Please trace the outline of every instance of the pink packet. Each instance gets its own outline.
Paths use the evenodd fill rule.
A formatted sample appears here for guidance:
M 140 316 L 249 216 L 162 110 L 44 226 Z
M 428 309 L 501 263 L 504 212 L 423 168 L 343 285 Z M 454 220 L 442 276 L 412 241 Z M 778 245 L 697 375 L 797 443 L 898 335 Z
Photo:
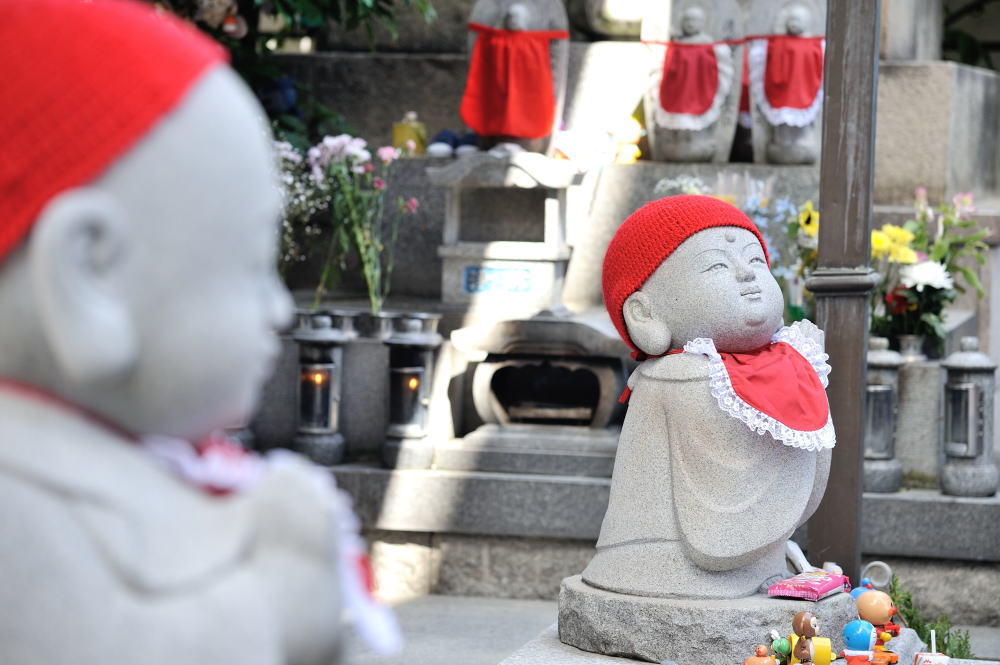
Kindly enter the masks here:
M 800 598 L 815 601 L 840 592 L 846 592 L 852 589 L 847 575 L 833 573 L 822 570 L 801 573 L 772 585 L 768 590 L 768 595 L 774 597 L 787 597 Z

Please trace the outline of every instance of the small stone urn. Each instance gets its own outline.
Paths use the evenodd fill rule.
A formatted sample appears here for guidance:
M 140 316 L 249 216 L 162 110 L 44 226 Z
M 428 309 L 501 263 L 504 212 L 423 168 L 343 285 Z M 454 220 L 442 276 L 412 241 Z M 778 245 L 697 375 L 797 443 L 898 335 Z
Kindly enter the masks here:
M 899 390 L 899 369 L 905 362 L 900 353 L 890 350 L 888 338 L 872 336 L 868 342 L 865 411 L 863 479 L 864 492 L 892 493 L 899 490 L 902 478 L 902 464 L 895 456 L 895 447 L 897 427 L 897 410 Z
M 947 357 L 942 363 L 947 372 L 944 400 L 943 464 L 941 469 L 940 482 L 943 493 L 956 496 L 981 497 L 994 495 L 998 487 L 998 473 L 993 457 L 993 416 L 996 364 L 980 351 L 978 337 L 965 337 L 960 340 L 960 350 Z

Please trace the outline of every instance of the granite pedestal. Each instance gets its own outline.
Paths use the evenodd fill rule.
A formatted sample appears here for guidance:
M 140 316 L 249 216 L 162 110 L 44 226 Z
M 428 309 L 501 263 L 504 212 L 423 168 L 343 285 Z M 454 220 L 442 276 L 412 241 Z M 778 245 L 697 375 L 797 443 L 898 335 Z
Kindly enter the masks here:
M 752 654 L 754 646 L 765 641 L 771 628 L 786 636 L 790 631 L 792 618 L 799 611 L 811 611 L 820 618 L 820 635 L 831 637 L 836 653 L 844 648 L 840 628 L 857 617 L 856 605 L 850 595 L 841 593 L 817 602 L 771 598 L 761 594 L 736 599 L 714 600 L 653 598 L 613 593 L 587 585 L 579 575 L 563 580 L 559 601 L 559 639 L 566 644 L 591 652 L 655 662 L 671 660 L 684 665 L 711 665 L 740 662 Z

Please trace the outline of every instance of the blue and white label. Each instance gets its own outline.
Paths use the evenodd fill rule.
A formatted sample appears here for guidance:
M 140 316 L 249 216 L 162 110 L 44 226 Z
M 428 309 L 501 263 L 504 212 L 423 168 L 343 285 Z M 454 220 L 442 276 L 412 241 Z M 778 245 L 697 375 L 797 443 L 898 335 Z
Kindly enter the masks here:
M 472 266 L 464 267 L 462 284 L 464 292 L 470 294 L 478 294 L 490 292 L 515 293 L 515 294 L 528 293 L 532 291 L 532 285 L 531 272 L 527 269 Z

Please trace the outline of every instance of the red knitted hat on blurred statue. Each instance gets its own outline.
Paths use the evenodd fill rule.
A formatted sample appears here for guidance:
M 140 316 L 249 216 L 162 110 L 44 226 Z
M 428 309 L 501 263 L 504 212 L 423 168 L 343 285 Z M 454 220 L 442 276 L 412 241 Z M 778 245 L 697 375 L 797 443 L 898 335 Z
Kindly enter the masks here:
M 622 338 L 633 351 L 639 352 L 628 335 L 623 315 L 623 306 L 626 299 L 641 287 L 667 257 L 688 238 L 698 232 L 709 228 L 731 226 L 745 229 L 755 234 L 759 240 L 769 263 L 766 243 L 757 228 L 744 213 L 732 205 L 713 197 L 694 195 L 682 195 L 664 198 L 648 203 L 634 212 L 622 223 L 609 244 L 603 263 L 602 286 L 605 305 L 612 321 Z
M 0 59 L 5 65 L 0 84 L 0 261 L 22 241 L 46 203 L 62 191 L 93 181 L 179 103 L 185 92 L 211 66 L 227 59 L 222 48 L 182 21 L 131 0 L 0 0 Z

